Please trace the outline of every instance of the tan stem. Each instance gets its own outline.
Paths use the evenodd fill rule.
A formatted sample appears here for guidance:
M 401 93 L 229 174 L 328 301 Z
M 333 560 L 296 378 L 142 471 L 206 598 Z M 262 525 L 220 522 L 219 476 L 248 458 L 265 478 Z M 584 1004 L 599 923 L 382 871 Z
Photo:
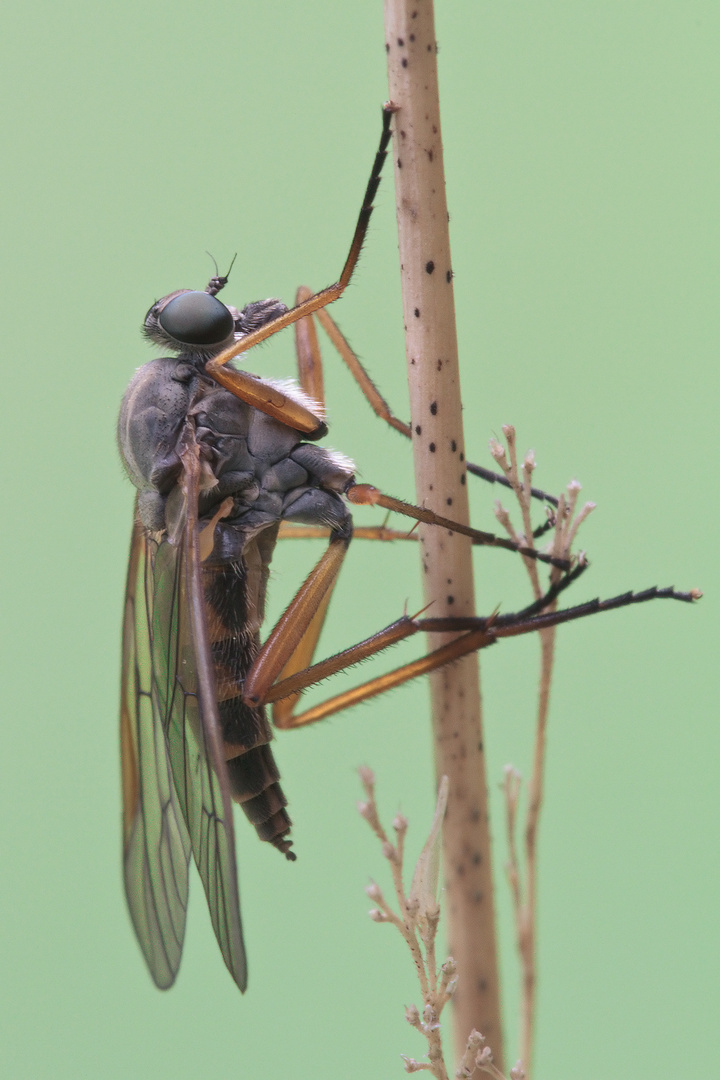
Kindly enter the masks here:
M 525 837 L 525 846 L 527 877 L 527 894 L 520 945 L 523 973 L 521 1020 L 521 1058 L 524 1064 L 527 1080 L 531 1075 L 536 1010 L 535 1006 L 537 978 L 536 974 L 537 890 L 538 853 L 537 838 L 540 814 L 542 805 L 547 726 L 551 685 L 554 662 L 555 628 L 549 628 L 540 632 L 541 648 L 541 666 L 534 757 L 529 789 Z
M 467 524 L 468 512 L 456 330 L 439 109 L 436 46 L 432 0 L 384 0 L 390 98 L 398 108 L 394 124 L 393 144 L 403 303 L 418 503 Z M 456 1056 L 461 1057 L 472 1028 L 482 1031 L 501 1066 L 502 1042 L 489 827 L 477 658 L 472 655 L 431 675 L 436 773 L 450 778 L 450 797 L 442 835 L 450 948 L 458 963 L 458 989 L 453 1003 Z M 471 614 L 475 610 L 470 540 L 438 528 L 420 527 L 420 541 L 425 593 L 434 615 Z M 431 649 L 449 640 L 447 635 L 433 635 Z

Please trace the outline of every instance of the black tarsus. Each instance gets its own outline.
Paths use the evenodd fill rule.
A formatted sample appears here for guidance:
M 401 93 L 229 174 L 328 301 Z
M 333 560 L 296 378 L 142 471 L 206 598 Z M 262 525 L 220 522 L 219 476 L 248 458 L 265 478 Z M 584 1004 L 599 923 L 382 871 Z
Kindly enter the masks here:
M 479 477 L 490 483 L 498 483 L 512 490 L 512 483 L 504 476 L 470 462 L 466 462 L 466 468 L 470 473 Z M 555 507 L 559 506 L 559 499 L 539 489 L 532 487 L 530 491 L 533 498 L 546 502 Z

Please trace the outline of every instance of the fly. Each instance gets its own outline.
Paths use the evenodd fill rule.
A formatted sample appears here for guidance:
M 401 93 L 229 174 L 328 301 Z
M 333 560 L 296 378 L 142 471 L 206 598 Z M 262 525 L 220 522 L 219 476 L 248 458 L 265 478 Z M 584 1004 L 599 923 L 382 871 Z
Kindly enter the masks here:
M 180 964 L 186 920 L 190 856 L 196 861 L 223 959 L 241 992 L 247 986 L 247 965 L 241 922 L 233 825 L 233 802 L 239 803 L 260 837 L 292 861 L 291 821 L 272 750 L 266 706 L 273 703 L 273 723 L 284 729 L 308 724 L 502 638 L 661 595 L 692 601 L 696 594 L 653 589 L 550 613 L 546 608 L 585 567 L 460 524 L 356 482 L 352 461 L 315 443 L 326 434 L 319 355 L 310 316 L 316 315 L 334 339 L 376 412 L 407 436 L 410 428 L 394 417 L 324 308 L 341 296 L 351 277 L 365 237 L 389 141 L 392 109 L 384 109 L 382 134 L 348 256 L 338 282 L 316 294 L 302 289 L 292 310 L 276 298 L 254 302 L 239 310 L 217 299 L 228 278 L 215 275 L 204 291 L 179 290 L 154 303 L 145 317 L 144 336 L 172 353 L 140 367 L 125 393 L 118 427 L 121 456 L 137 492 L 125 602 L 121 704 L 124 882 L 132 921 L 153 980 L 160 989 L 173 985 Z M 553 564 L 564 573 L 544 598 L 518 613 L 481 618 L 402 618 L 370 638 L 320 663 L 311 664 L 325 614 L 353 532 L 348 503 L 374 505 L 467 535 L 476 543 L 503 547 Z M 295 710 L 303 689 L 419 631 L 448 631 L 462 635 L 424 657 L 297 714 Z M 270 563 L 279 532 L 294 527 L 304 535 L 329 536 L 328 547 L 262 646 L 260 640 Z M 265 379 L 228 365 L 232 359 L 292 323 L 296 324 L 300 386 Z M 361 530 L 372 539 L 407 536 L 379 527 Z M 506 480 L 470 466 L 489 479 Z

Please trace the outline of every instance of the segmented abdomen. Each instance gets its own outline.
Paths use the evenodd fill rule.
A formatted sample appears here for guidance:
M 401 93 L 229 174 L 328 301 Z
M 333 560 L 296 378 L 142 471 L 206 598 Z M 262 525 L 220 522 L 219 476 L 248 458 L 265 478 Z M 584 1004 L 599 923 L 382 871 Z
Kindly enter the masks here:
M 262 620 L 267 566 L 264 559 L 248 568 L 248 560 L 244 557 L 232 562 L 203 566 L 202 571 L 208 629 L 217 695 L 219 715 L 225 747 L 231 792 L 262 839 L 271 843 L 291 859 L 295 858 L 287 835 L 291 828 L 291 820 L 285 809 L 287 801 L 279 783 L 280 775 L 269 744 L 273 735 L 263 707 L 250 707 L 242 699 L 242 684 L 259 649 L 258 629 Z M 250 562 L 255 563 L 253 546 Z

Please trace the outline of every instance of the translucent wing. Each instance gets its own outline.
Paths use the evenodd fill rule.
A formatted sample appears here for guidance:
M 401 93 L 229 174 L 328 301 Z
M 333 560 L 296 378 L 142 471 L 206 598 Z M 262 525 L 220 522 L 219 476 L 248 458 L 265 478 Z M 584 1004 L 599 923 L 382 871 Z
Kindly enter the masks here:
M 136 520 L 132 538 L 126 594 L 123 633 L 123 664 L 121 694 L 121 747 L 123 803 L 123 862 L 125 889 L 132 921 L 154 982 L 164 990 L 175 981 L 183 948 L 188 892 L 189 837 L 176 794 L 152 674 L 151 644 L 154 545 Z
M 154 559 L 154 590 L 152 646 L 154 680 L 179 804 L 190 836 L 193 854 L 204 886 L 215 933 L 226 964 L 241 991 L 247 988 L 247 970 L 241 923 L 231 798 L 217 706 L 210 646 L 208 640 L 197 525 L 197 510 L 200 464 L 192 426 L 187 423 L 180 455 L 183 463 L 183 475 L 176 495 L 182 500 L 177 536 L 161 541 Z

